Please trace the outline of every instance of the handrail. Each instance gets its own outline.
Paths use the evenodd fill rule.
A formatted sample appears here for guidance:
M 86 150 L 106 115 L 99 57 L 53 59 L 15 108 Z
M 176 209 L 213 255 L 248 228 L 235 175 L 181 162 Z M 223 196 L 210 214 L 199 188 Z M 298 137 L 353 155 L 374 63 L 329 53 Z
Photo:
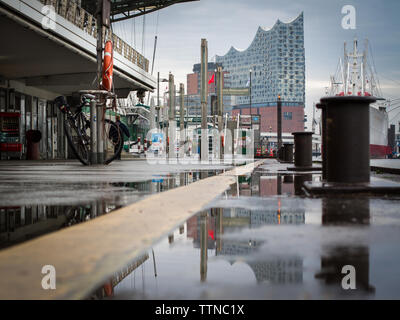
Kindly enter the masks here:
M 97 37 L 97 19 L 92 15 L 77 5 L 76 1 L 72 0 L 37 0 L 46 5 L 50 5 L 54 7 L 56 13 L 75 25 L 89 35 L 95 38 Z M 116 35 L 110 32 L 106 33 L 106 28 L 103 28 L 103 36 L 104 42 L 110 40 L 114 43 L 114 50 L 131 62 L 147 72 L 149 69 L 149 60 L 147 59 L 137 51 Z

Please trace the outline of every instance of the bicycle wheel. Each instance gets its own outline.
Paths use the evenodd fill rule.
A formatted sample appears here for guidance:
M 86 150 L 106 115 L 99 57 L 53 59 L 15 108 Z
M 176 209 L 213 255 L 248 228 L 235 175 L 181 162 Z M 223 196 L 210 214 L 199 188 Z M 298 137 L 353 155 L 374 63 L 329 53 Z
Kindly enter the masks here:
M 64 127 L 68 142 L 75 155 L 82 164 L 86 165 L 90 165 L 90 138 L 86 132 L 87 128 L 85 123 L 81 123 L 81 121 L 74 119 L 73 116 L 68 114 L 64 122 Z
M 104 164 L 109 164 L 119 156 L 122 150 L 124 142 L 123 138 L 123 134 L 121 130 L 117 124 L 109 119 L 105 119 L 104 124 L 104 131 L 105 151 Z

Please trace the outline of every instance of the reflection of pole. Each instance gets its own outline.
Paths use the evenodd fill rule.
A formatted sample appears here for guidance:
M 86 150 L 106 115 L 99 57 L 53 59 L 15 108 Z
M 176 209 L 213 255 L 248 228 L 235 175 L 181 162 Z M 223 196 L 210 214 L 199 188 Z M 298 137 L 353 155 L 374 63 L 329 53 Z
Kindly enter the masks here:
M 201 252 L 200 263 L 200 278 L 202 282 L 206 281 L 207 275 L 207 261 L 208 257 L 207 252 L 207 212 L 202 212 L 200 215 L 200 248 Z
M 208 160 L 208 138 L 207 109 L 208 84 L 208 55 L 207 40 L 202 38 L 201 43 L 201 119 L 201 149 L 200 160 L 204 161 Z
M 222 243 L 223 225 L 223 210 L 222 208 L 218 208 L 217 210 L 217 214 L 216 225 L 217 223 L 216 230 L 216 253 L 217 253 L 221 252 L 222 248 Z
M 155 258 L 154 250 L 152 249 L 153 260 L 154 272 L 155 277 L 157 277 L 157 272 Z

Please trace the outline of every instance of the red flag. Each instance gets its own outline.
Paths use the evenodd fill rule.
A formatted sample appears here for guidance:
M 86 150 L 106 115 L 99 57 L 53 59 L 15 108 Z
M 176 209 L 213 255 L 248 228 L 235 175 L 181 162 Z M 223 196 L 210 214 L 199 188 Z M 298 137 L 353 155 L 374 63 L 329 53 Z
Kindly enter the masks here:
M 214 231 L 212 230 L 208 230 L 208 234 L 212 240 L 215 240 Z
M 214 78 L 215 74 L 214 73 L 208 83 L 209 84 L 214 83 L 215 79 Z

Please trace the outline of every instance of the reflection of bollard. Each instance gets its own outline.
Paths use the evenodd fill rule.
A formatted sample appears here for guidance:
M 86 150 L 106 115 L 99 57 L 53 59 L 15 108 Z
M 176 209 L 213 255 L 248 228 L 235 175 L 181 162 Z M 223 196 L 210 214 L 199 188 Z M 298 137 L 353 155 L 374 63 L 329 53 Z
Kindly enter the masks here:
M 39 148 L 40 144 L 39 143 L 42 137 L 41 131 L 37 130 L 29 130 L 26 132 L 27 148 L 27 155 L 26 159 L 29 160 L 39 160 L 40 158 L 40 152 Z
M 325 226 L 338 225 L 342 226 L 349 225 L 370 225 L 370 199 L 365 197 L 357 199 L 353 198 L 343 198 L 339 199 L 335 198 L 328 198 L 322 198 L 322 224 Z
M 343 286 L 343 266 L 348 265 L 352 266 L 356 271 L 354 287 L 352 291 L 364 292 L 371 293 L 375 292 L 375 288 L 370 285 L 369 275 L 370 271 L 369 254 L 369 247 L 361 244 L 355 244 L 351 241 L 348 243 L 335 246 L 331 246 L 323 248 L 324 254 L 321 258 L 321 264 L 322 270 L 314 276 L 323 280 L 329 284 L 335 284 Z M 353 197 L 345 198 L 333 198 L 330 197 L 322 199 L 322 226 L 368 226 L 370 223 L 370 199 L 365 197 L 357 199 Z
M 293 161 L 293 144 L 285 143 L 283 149 L 284 147 L 283 153 L 284 157 L 283 158 L 284 162 L 292 163 Z
M 326 182 L 327 174 L 327 147 L 326 149 L 327 144 L 326 137 L 327 137 L 326 120 L 326 112 L 325 105 L 321 104 L 317 104 L 316 107 L 321 110 L 321 114 L 322 130 L 321 135 L 322 139 L 321 144 L 322 166 L 322 180 Z
M 346 97 L 330 97 L 321 99 L 321 104 L 325 105 L 326 117 L 326 128 L 327 135 L 326 139 L 327 163 L 326 181 L 340 183 L 369 183 L 370 179 L 370 147 L 369 143 L 370 139 L 369 124 L 369 104 L 377 101 L 372 97 L 344 96 Z

